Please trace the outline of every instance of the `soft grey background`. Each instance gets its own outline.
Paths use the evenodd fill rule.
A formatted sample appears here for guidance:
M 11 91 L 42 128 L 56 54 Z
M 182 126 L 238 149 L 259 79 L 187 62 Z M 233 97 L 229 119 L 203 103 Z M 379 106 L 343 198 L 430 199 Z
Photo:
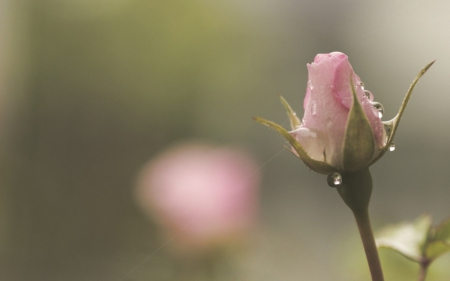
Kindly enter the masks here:
M 450 110 L 449 73 L 450 59 L 450 1 L 338 1 L 248 0 L 220 1 L 138 0 L 2 1 L 0 5 L 0 99 L 1 116 L 0 279 L 8 280 L 171 280 L 171 264 L 163 248 L 149 257 L 160 245 L 154 226 L 135 205 L 133 194 L 135 176 L 144 163 L 172 142 L 193 138 L 205 139 L 220 144 L 242 146 L 253 154 L 262 166 L 262 224 L 252 244 L 236 262 L 241 280 L 370 280 L 353 218 L 335 191 L 326 185 L 324 177 L 312 172 L 283 149 L 284 141 L 272 131 L 252 121 L 249 116 L 258 115 L 288 125 L 286 115 L 276 96 L 281 93 L 300 114 L 307 80 L 306 64 L 318 53 L 340 51 L 347 54 L 356 72 L 385 108 L 384 121 L 394 117 L 412 80 L 423 66 L 433 60 L 438 60 L 417 86 L 395 140 L 398 149 L 388 154 L 371 169 L 375 185 L 371 207 L 374 228 L 404 220 L 411 220 L 426 212 L 432 213 L 436 223 L 449 216 Z M 382 256 L 388 280 L 412 280 L 416 278 L 416 265 L 384 250 Z M 448 256 L 432 266 L 429 280 L 447 280 L 450 276 Z

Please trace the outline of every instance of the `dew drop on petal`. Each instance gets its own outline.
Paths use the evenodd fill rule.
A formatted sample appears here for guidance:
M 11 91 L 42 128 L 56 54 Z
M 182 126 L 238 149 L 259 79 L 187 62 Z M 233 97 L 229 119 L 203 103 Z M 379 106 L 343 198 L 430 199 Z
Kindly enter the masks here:
M 334 187 L 338 186 L 342 184 L 342 177 L 339 173 L 335 172 L 330 174 L 327 177 L 327 182 L 330 187 Z
M 364 90 L 364 96 L 368 98 L 371 102 L 374 100 L 373 94 L 369 91 L 368 90 Z
M 365 85 L 364 84 L 363 82 L 360 82 L 360 87 L 364 90 Z
M 378 117 L 381 119 L 384 113 L 384 108 L 381 103 L 377 102 L 372 102 L 372 106 L 378 111 Z
M 313 116 L 316 115 L 317 111 L 317 105 L 316 101 L 313 101 L 311 107 L 312 105 L 312 114 Z
M 395 144 L 393 141 L 389 146 L 389 151 L 391 151 L 391 152 L 395 150 Z

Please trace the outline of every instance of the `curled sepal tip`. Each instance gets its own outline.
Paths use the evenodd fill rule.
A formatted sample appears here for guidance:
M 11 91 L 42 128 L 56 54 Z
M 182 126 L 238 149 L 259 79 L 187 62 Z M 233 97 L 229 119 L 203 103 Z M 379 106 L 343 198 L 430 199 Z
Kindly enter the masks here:
M 373 160 L 371 164 L 375 163 L 379 159 L 383 156 L 386 151 L 388 151 L 394 138 L 396 132 L 398 127 L 398 125 L 404 112 L 414 89 L 416 85 L 419 80 L 435 62 L 435 60 L 428 64 L 421 70 L 413 81 L 408 90 L 397 114 L 394 118 L 386 122 L 384 122 L 385 126 L 391 127 L 387 133 L 387 137 L 386 144 L 384 148 L 378 156 Z
M 333 167 L 324 162 L 314 160 L 309 156 L 298 141 L 285 129 L 281 126 L 273 122 L 260 117 L 252 117 L 255 121 L 269 127 L 273 129 L 283 136 L 291 145 L 297 154 L 300 159 L 309 167 L 316 172 L 324 174 L 328 174 L 335 171 Z
M 294 130 L 301 126 L 301 122 L 300 120 L 287 101 L 280 95 L 278 95 L 281 101 L 281 102 L 285 108 L 289 118 L 290 119 L 290 123 L 292 130 Z

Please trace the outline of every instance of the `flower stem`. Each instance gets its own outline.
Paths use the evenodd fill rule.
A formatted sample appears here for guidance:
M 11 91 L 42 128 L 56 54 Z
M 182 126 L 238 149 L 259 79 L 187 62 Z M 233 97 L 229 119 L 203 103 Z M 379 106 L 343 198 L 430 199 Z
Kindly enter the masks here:
M 380 261 L 372 230 L 371 227 L 368 210 L 363 212 L 354 212 L 354 214 L 362 241 L 364 248 L 370 271 L 371 275 L 373 281 L 383 281 L 384 279 Z
M 430 264 L 428 260 L 422 260 L 424 261 L 420 262 L 420 269 L 419 274 L 418 281 L 425 281 L 426 276 L 428 271 L 429 264 Z
M 356 220 L 358 227 L 365 251 L 370 271 L 372 277 L 372 281 L 384 281 L 384 279 L 376 245 L 370 223 L 368 208 L 372 190 L 372 178 L 369 169 L 367 168 L 359 171 L 348 173 L 342 175 L 343 179 L 342 184 L 336 188 L 346 204 L 352 211 Z

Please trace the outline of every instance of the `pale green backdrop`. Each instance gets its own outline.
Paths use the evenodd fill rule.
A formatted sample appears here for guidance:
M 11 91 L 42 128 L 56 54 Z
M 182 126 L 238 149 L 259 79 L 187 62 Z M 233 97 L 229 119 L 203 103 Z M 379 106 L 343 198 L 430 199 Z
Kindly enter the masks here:
M 397 150 L 387 155 L 372 168 L 375 186 L 371 207 L 374 229 L 403 220 L 411 220 L 425 212 L 431 213 L 437 222 L 450 216 L 450 90 L 450 1 L 399 1 L 189 0 L 65 0 L 0 0 L 0 135 L 1 139 L 0 214 L 0 280 L 136 280 L 171 280 L 173 266 L 164 248 L 150 256 L 161 245 L 154 226 L 135 205 L 133 195 L 136 173 L 147 160 L 173 142 L 193 138 L 244 148 L 253 154 L 262 167 L 262 222 L 253 242 L 236 262 L 241 280 L 331 280 L 336 281 L 369 280 L 369 273 L 351 214 L 334 190 L 328 187 L 323 176 L 312 172 L 283 148 L 284 140 L 275 133 L 251 120 L 251 115 L 259 115 L 287 126 L 288 120 L 276 94 L 282 94 L 301 115 L 307 79 L 306 63 L 311 62 L 317 53 L 340 51 L 347 54 L 356 72 L 385 108 L 385 121 L 394 116 L 409 85 L 420 69 L 433 59 L 438 60 L 417 86 L 395 140 Z M 382 257 L 388 280 L 415 280 L 417 268 L 397 254 L 384 251 Z M 430 281 L 450 279 L 449 259 L 448 255 L 431 267 Z

